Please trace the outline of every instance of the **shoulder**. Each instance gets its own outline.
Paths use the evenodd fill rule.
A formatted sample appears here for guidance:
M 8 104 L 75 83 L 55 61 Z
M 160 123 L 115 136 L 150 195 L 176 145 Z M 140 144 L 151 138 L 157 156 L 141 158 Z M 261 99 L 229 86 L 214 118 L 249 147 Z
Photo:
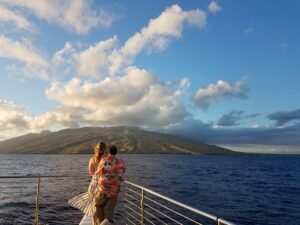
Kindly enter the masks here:
M 120 164 L 125 164 L 123 159 L 117 158 L 115 159 L 117 159 L 117 163 Z
M 94 157 L 91 157 L 89 161 L 90 163 L 94 162 Z
M 93 167 L 96 163 L 97 165 L 97 159 L 96 161 L 95 157 L 91 157 L 89 161 L 89 165 L 93 165 Z

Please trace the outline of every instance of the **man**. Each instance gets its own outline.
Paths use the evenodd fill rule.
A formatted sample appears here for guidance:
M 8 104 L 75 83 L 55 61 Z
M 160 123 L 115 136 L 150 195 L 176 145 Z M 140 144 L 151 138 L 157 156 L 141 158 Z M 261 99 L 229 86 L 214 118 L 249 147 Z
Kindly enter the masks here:
M 115 145 L 111 145 L 109 149 L 109 154 L 101 160 L 98 168 L 96 172 L 98 179 L 98 186 L 99 194 L 95 196 L 94 202 L 95 210 L 94 219 L 95 217 L 94 225 L 99 225 L 103 222 L 108 220 L 108 221 L 113 223 L 113 217 L 114 211 L 116 204 L 117 199 L 120 189 L 120 183 L 121 177 L 124 173 L 126 168 L 124 162 L 116 157 L 117 152 L 117 148 Z

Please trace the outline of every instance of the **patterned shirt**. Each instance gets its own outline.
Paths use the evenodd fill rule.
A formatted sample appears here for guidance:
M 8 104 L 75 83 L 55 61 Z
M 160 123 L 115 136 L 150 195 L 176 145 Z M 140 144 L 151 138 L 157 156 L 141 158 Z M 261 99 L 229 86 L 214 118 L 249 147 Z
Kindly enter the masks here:
M 98 177 L 98 184 L 99 192 L 105 194 L 109 197 L 117 197 L 120 190 L 120 183 L 121 177 L 124 173 L 126 168 L 123 160 L 111 155 L 108 155 L 108 156 L 104 158 L 100 161 L 99 166 L 96 173 Z

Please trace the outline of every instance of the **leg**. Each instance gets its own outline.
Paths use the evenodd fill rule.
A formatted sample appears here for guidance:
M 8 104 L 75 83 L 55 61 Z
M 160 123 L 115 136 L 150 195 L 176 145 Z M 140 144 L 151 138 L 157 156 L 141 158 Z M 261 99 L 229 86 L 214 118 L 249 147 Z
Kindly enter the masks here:
M 94 200 L 94 212 L 95 210 L 93 217 L 93 225 L 98 225 L 104 220 L 105 216 L 104 211 L 104 207 L 106 203 L 107 199 L 106 196 L 102 195 L 104 196 L 95 197 Z
M 116 204 L 117 198 L 108 198 L 106 203 L 104 207 L 104 217 L 110 221 L 114 220 L 113 219 L 114 211 Z

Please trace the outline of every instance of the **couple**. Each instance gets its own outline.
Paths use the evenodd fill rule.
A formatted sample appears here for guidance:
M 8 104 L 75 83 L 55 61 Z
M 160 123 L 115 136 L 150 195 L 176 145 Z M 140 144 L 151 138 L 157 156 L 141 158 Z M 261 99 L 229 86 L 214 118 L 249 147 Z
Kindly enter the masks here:
M 93 225 L 106 224 L 105 221 L 113 222 L 113 214 L 117 199 L 120 188 L 121 175 L 125 172 L 125 166 L 124 162 L 116 157 L 117 152 L 117 148 L 115 145 L 111 145 L 107 154 L 106 145 L 104 142 L 99 142 L 94 149 L 94 154 L 91 158 L 89 162 L 89 174 L 93 177 L 89 188 L 89 192 L 90 196 L 93 196 Z
M 120 182 L 125 171 L 125 166 L 124 162 L 116 157 L 117 152 L 117 148 L 114 144 L 110 146 L 107 153 L 107 148 L 105 142 L 98 142 L 94 149 L 94 154 L 91 158 L 89 162 L 89 173 L 92 177 L 92 179 L 88 191 L 79 195 L 74 197 L 68 201 L 70 205 L 81 210 L 88 216 L 93 216 L 93 225 L 103 225 L 113 223 L 113 217 L 114 211 L 116 204 L 117 199 L 120 189 Z

